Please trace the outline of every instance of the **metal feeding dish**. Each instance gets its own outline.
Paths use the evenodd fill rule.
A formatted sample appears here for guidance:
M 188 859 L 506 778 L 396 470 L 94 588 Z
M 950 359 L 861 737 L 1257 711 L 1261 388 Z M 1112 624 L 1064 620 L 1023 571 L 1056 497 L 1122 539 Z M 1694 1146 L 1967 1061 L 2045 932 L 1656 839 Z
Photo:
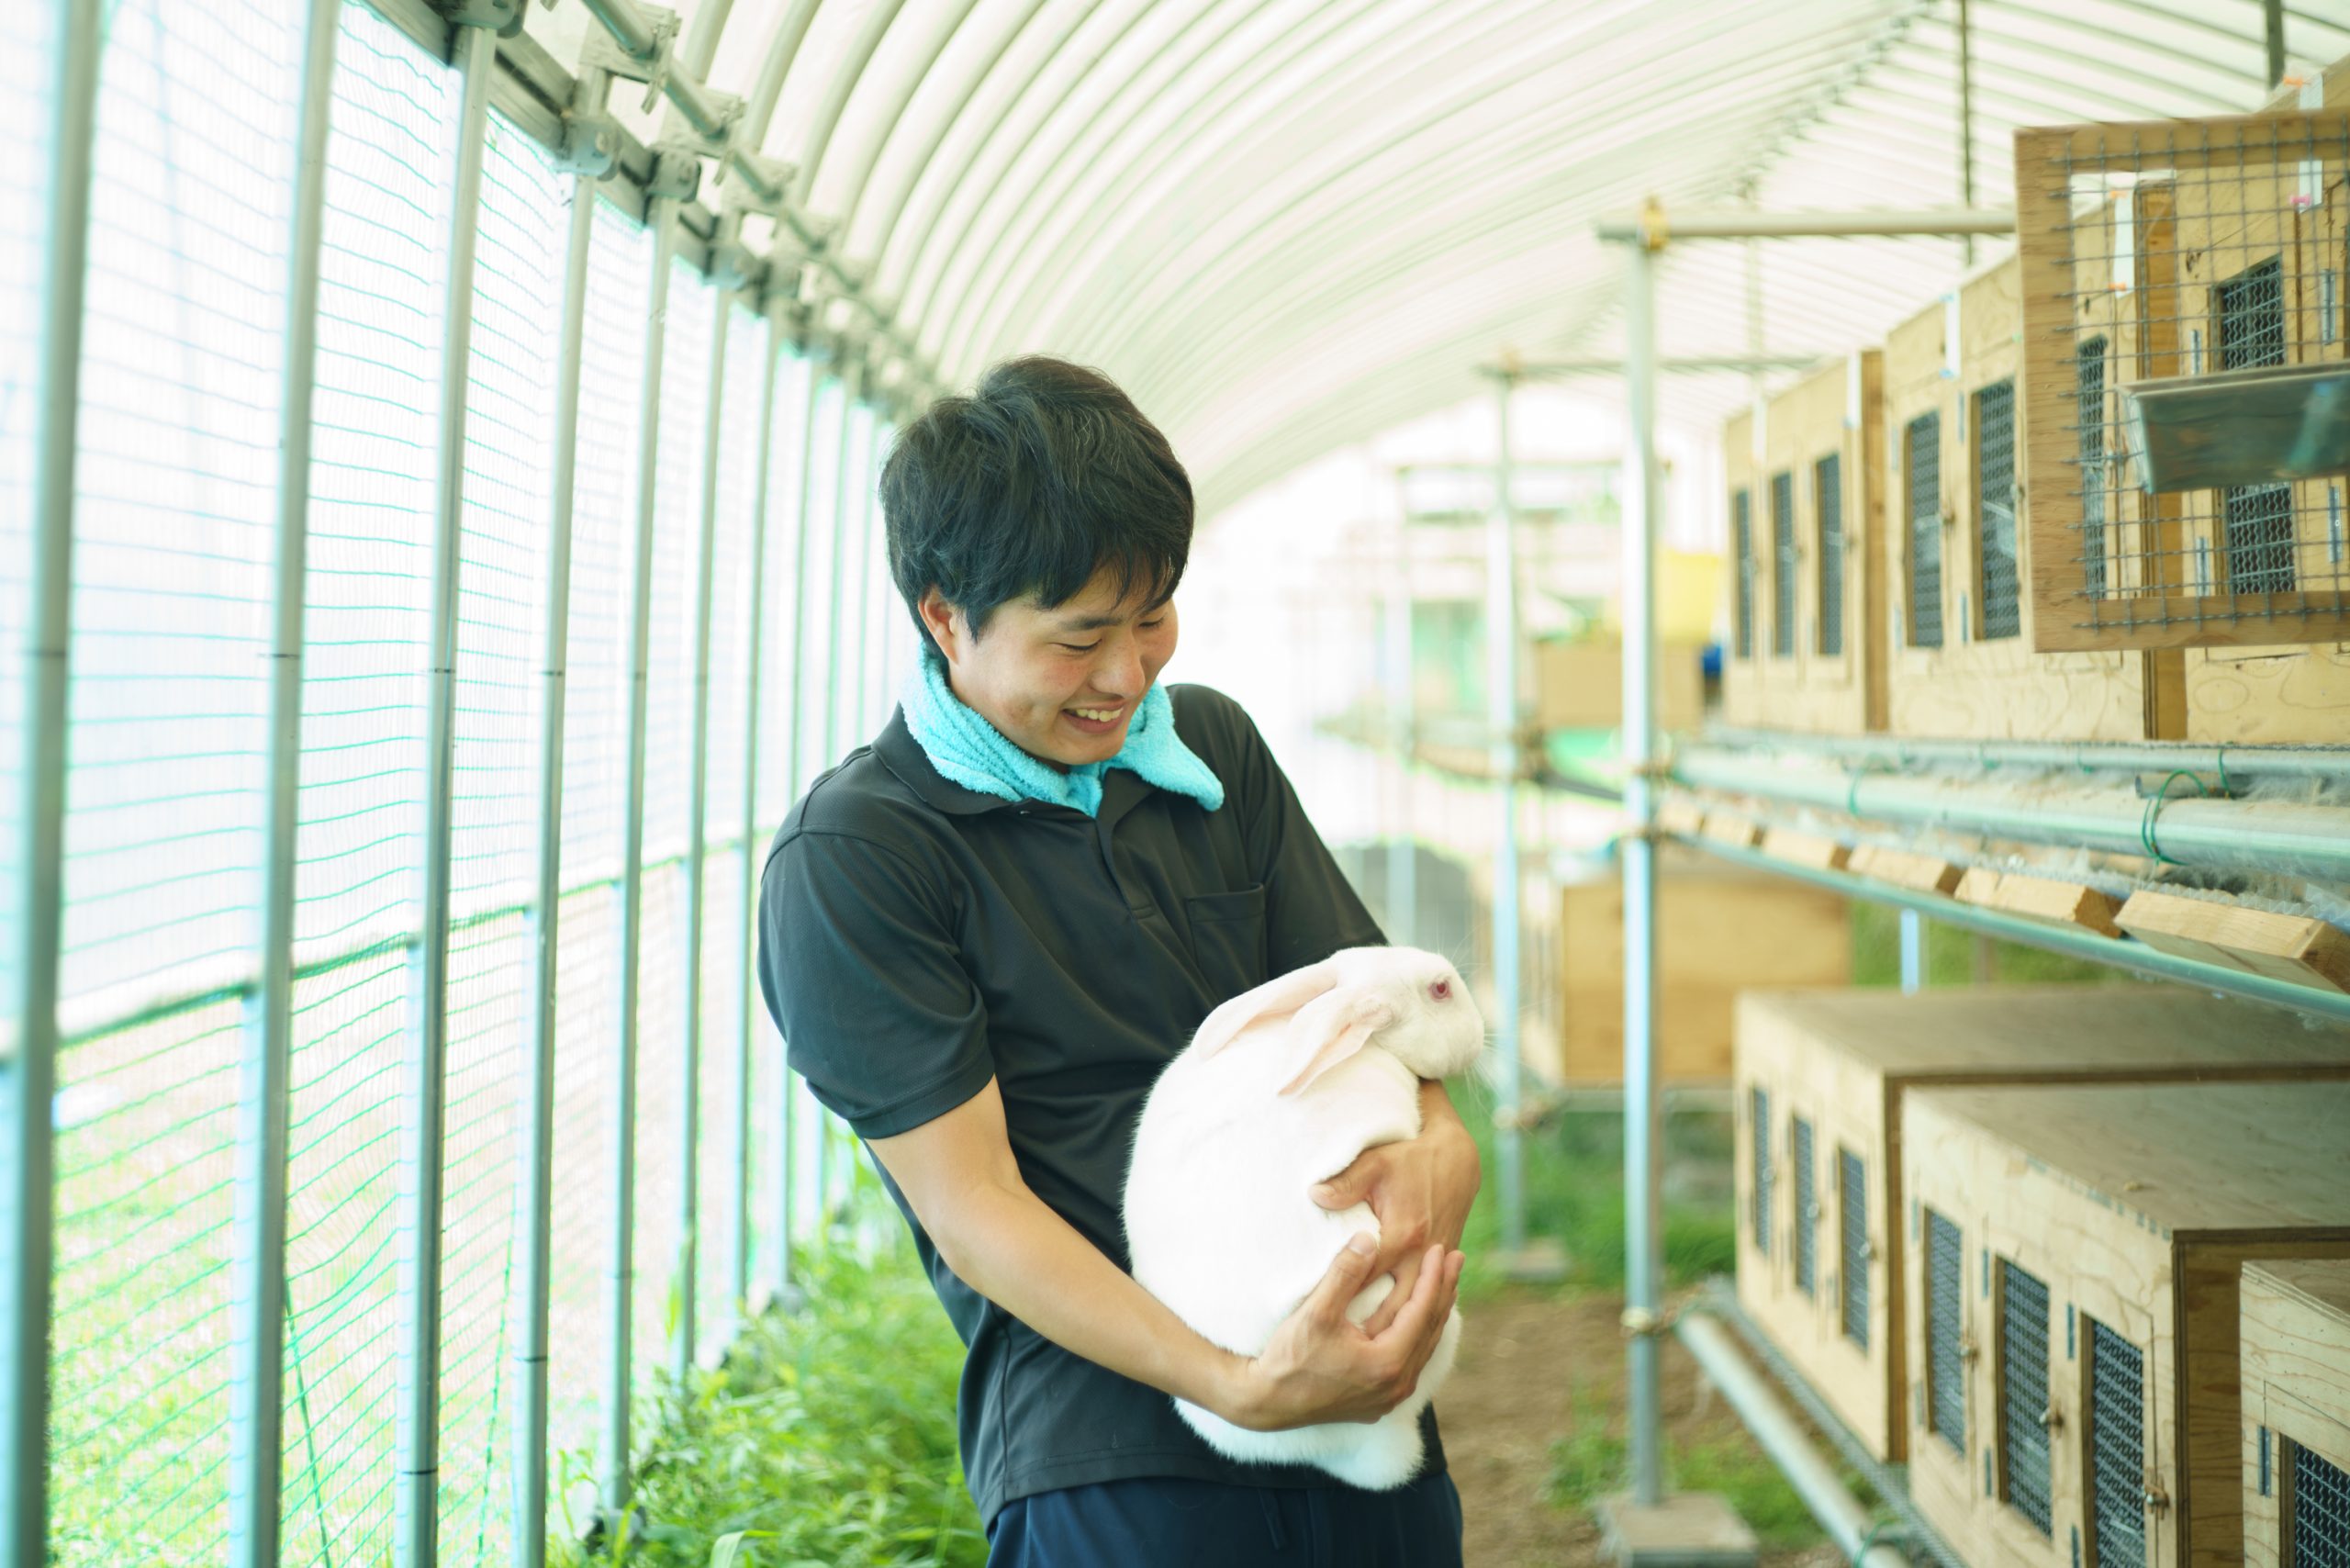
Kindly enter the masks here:
M 2253 486 L 2350 472 L 2350 362 L 2255 367 L 2203 375 L 2142 381 L 2120 389 L 2124 431 L 2140 483 L 2149 494 Z

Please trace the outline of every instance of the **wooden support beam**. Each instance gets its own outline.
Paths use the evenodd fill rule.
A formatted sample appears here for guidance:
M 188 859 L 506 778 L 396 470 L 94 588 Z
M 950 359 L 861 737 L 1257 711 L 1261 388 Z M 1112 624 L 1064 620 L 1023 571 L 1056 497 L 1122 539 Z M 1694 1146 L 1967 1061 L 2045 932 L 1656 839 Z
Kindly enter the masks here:
M 2111 938 L 2121 935 L 2114 921 L 2121 902 L 2092 887 L 2078 882 L 1998 871 L 1977 866 L 1967 869 L 1955 892 L 1960 901 L 2053 924 L 2077 926 Z
M 1777 859 L 1822 869 L 1840 870 L 1847 868 L 1852 853 L 1850 847 L 1831 838 L 1775 826 L 1766 832 L 1762 844 L 1763 852 Z
M 2116 918 L 2121 930 L 2159 950 L 2298 984 L 2350 991 L 2350 935 L 2321 919 L 2143 890 L 2133 894 Z
M 1864 846 L 1854 851 L 1849 865 L 1856 873 L 1896 885 L 1946 895 L 1954 893 L 1963 874 L 1961 868 L 1938 856 L 1876 846 Z

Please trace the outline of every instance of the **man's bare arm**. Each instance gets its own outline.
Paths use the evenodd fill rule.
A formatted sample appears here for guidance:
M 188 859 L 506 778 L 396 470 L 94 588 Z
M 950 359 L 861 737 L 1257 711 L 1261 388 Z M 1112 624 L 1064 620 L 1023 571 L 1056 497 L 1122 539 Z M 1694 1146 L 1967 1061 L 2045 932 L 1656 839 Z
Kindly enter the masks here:
M 1213 1411 L 1244 1428 L 1270 1430 L 1329 1421 L 1373 1420 L 1409 1395 L 1454 1305 L 1460 1256 L 1432 1246 L 1419 1266 L 1417 1286 L 1383 1332 L 1373 1336 L 1346 1320 L 1344 1308 L 1371 1274 L 1372 1253 L 1343 1249 L 1322 1282 L 1257 1358 L 1235 1356 L 1201 1338 L 1026 1188 L 1011 1148 L 1000 1092 L 992 1080 L 973 1100 L 912 1131 L 870 1143 L 956 1275 L 1046 1338 L 1091 1361 Z

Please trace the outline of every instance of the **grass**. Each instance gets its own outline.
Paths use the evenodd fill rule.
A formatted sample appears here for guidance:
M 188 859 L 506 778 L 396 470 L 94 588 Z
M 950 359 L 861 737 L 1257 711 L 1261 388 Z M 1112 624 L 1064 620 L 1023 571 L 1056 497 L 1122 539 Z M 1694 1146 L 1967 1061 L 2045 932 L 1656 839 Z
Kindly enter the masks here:
M 957 1456 L 957 1387 L 964 1356 L 893 1215 L 877 1231 L 887 1238 L 868 1260 L 845 1248 L 811 1259 L 802 1277 L 806 1306 L 755 1321 L 719 1371 L 696 1373 L 684 1386 L 666 1380 L 639 1429 L 647 1433 L 626 1529 L 588 1549 L 576 1545 L 585 1520 L 564 1531 L 554 1562 L 681 1568 L 979 1568 L 987 1548 Z
M 1765 1551 L 1796 1550 L 1818 1543 L 1824 1537 L 1794 1488 L 1740 1429 L 1729 1426 L 1667 1450 L 1668 1490 L 1721 1495 L 1755 1533 Z M 1550 1500 L 1556 1506 L 1587 1511 L 1606 1495 L 1626 1489 L 1629 1472 L 1628 1439 L 1603 1398 L 1588 1384 L 1579 1384 L 1570 1402 L 1570 1429 L 1551 1449 Z M 1865 1508 L 1875 1506 L 1875 1494 L 1857 1473 L 1845 1469 L 1841 1480 Z
M 1976 980 L 1978 953 L 1985 958 L 1988 980 L 2006 984 L 2042 983 L 2134 984 L 2126 971 L 2026 946 L 1981 938 L 1965 928 L 1927 921 L 1924 926 L 1925 983 L 1929 986 L 1965 985 Z M 1852 904 L 1855 983 L 1865 987 L 1898 984 L 1898 910 L 1857 900 Z

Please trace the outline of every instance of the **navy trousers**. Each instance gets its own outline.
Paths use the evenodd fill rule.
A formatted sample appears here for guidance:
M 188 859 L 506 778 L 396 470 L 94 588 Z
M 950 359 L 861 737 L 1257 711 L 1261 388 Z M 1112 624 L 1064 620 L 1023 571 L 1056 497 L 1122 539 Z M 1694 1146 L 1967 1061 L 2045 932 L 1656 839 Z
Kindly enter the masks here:
M 1462 1513 L 1459 1495 L 1449 1477 L 1439 1473 L 1387 1492 L 1369 1492 L 1339 1484 L 1297 1489 L 1259 1488 L 1169 1477 L 1131 1479 L 1065 1488 L 1014 1500 L 1002 1507 L 990 1527 L 989 1568 L 1461 1568 Z

